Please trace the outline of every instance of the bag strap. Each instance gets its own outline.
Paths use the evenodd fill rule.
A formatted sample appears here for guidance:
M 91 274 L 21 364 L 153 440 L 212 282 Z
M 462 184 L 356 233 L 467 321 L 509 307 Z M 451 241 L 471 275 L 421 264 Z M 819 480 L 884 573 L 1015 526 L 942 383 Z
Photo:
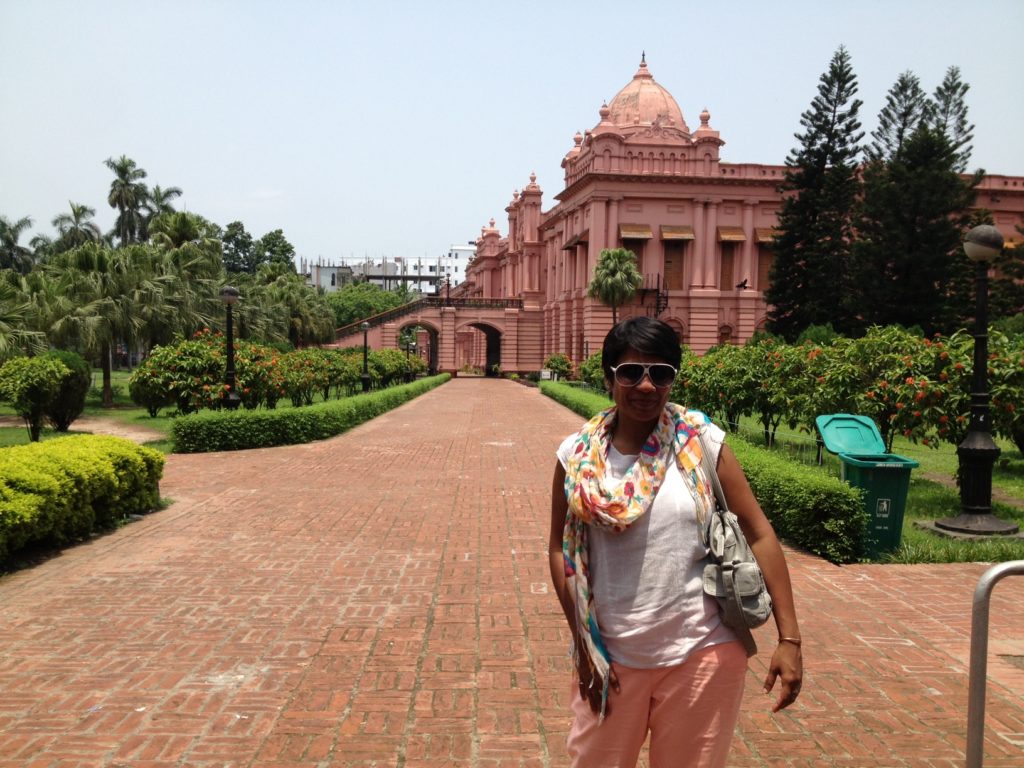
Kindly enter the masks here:
M 713 557 L 720 567 L 726 594 L 724 608 L 728 624 L 734 631 L 746 650 L 748 657 L 754 656 L 757 652 L 757 646 L 740 607 L 741 599 L 734 578 L 733 563 L 724 563 L 724 551 L 716 552 L 709 537 L 708 545 Z M 704 435 L 702 428 L 697 434 L 701 444 L 702 463 L 705 474 L 709 477 L 713 486 L 716 500 L 715 508 L 712 513 L 723 518 L 722 529 L 726 530 L 730 527 L 724 519 L 729 510 L 716 468 L 711 462 Z

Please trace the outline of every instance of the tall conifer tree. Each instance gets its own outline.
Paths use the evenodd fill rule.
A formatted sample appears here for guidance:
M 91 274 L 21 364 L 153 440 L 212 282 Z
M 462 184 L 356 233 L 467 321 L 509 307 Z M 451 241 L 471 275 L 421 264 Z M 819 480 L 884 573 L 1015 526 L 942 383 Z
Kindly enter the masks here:
M 856 161 L 863 135 L 857 113 L 863 102 L 855 98 L 858 87 L 847 50 L 841 46 L 832 57 L 829 68 L 820 78 L 817 95 L 801 117 L 802 133 L 795 134 L 800 144 L 786 159 L 787 171 L 781 189 L 785 196 L 779 218 L 779 233 L 775 241 L 775 255 L 766 299 L 772 307 L 769 318 L 770 330 L 792 340 L 808 325 L 831 323 L 837 331 L 847 332 L 855 325 L 857 309 L 850 266 L 852 212 L 859 190 Z
M 969 85 L 961 81 L 959 67 L 951 66 L 947 71 L 943 81 L 936 89 L 928 116 L 929 123 L 946 136 L 955 154 L 955 170 L 961 173 L 966 171 L 971 156 L 974 125 L 968 122 L 968 111 L 965 100 Z
M 958 321 L 946 303 L 956 262 L 962 252 L 961 243 L 976 182 L 962 178 L 954 169 L 956 154 L 945 135 L 923 122 L 907 140 L 899 154 L 887 162 L 872 162 L 865 170 L 865 186 L 859 226 L 859 239 L 854 252 L 860 269 L 858 279 L 865 292 L 863 312 L 867 324 L 920 326 L 926 334 L 955 331 Z
M 929 101 L 920 84 L 918 77 L 913 72 L 907 71 L 901 74 L 887 95 L 886 103 L 879 115 L 877 129 L 871 133 L 872 142 L 865 147 L 865 154 L 869 162 L 880 161 L 887 161 L 899 155 L 904 143 L 913 133 L 929 112 Z

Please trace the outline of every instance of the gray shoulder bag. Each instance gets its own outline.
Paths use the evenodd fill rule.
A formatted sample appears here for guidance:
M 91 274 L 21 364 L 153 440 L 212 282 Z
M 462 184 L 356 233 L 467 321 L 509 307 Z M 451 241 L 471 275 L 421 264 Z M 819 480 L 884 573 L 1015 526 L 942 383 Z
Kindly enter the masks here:
M 729 509 L 715 468 L 712 464 L 702 430 L 700 434 L 703 470 L 713 485 L 716 500 L 715 509 L 708 516 L 702 535 L 710 551 L 703 575 L 703 586 L 705 593 L 716 599 L 720 605 L 723 622 L 734 631 L 744 646 L 749 657 L 757 653 L 757 647 L 750 630 L 764 624 L 772 613 L 772 603 L 760 569 L 739 524 L 737 517 Z

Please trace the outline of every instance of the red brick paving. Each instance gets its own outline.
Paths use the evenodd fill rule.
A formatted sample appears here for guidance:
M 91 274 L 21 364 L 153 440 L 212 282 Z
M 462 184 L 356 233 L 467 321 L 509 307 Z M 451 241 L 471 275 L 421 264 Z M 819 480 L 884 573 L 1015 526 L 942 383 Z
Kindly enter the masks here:
M 169 457 L 162 490 L 172 507 L 0 581 L 0 766 L 171 768 L 175 766 L 286 768 L 410 766 L 563 767 L 569 681 L 564 622 L 548 584 L 546 545 L 549 484 L 557 442 L 581 420 L 533 390 L 503 380 L 456 380 L 334 440 L 309 445 L 234 453 Z M 753 659 L 731 766 L 943 767 L 963 766 L 971 597 L 985 565 L 838 567 L 789 550 L 805 640 L 807 677 L 802 698 L 792 711 L 773 716 L 761 691 L 766 655 Z M 1024 667 L 1024 579 L 1010 577 L 996 588 L 992 608 L 986 766 L 1024 766 Z M 771 629 L 759 633 L 770 649 Z

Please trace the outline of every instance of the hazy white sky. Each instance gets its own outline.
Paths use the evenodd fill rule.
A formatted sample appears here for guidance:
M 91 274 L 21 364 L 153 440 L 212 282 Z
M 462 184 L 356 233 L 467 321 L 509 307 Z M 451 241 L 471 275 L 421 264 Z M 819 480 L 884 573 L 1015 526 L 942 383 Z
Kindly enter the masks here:
M 640 0 L 629 2 L 357 0 L 173 0 L 0 0 L 0 215 L 33 218 L 36 232 L 52 233 L 50 220 L 72 201 L 93 206 L 105 231 L 116 217 L 105 201 L 112 176 L 102 161 L 125 153 L 149 173 L 147 183 L 184 189 L 178 205 L 223 225 L 239 219 L 255 237 L 280 227 L 302 257 L 439 256 L 450 244 L 473 240 L 491 216 L 505 233 L 505 207 L 535 170 L 548 210 L 562 187 L 561 157 L 573 146 L 572 135 L 598 123 L 598 108 L 630 80 L 644 50 L 652 76 L 675 96 L 692 130 L 705 106 L 725 142 L 724 162 L 783 163 L 821 75 L 839 44 L 848 47 L 859 82 L 864 128 L 871 131 L 886 93 L 901 71 L 915 71 L 930 94 L 952 64 L 971 86 L 967 101 L 976 127 L 972 165 L 997 174 L 1024 175 L 1024 98 L 1017 92 L 1023 69 L 1024 3 L 1018 0 L 733 1 L 729 3 Z

